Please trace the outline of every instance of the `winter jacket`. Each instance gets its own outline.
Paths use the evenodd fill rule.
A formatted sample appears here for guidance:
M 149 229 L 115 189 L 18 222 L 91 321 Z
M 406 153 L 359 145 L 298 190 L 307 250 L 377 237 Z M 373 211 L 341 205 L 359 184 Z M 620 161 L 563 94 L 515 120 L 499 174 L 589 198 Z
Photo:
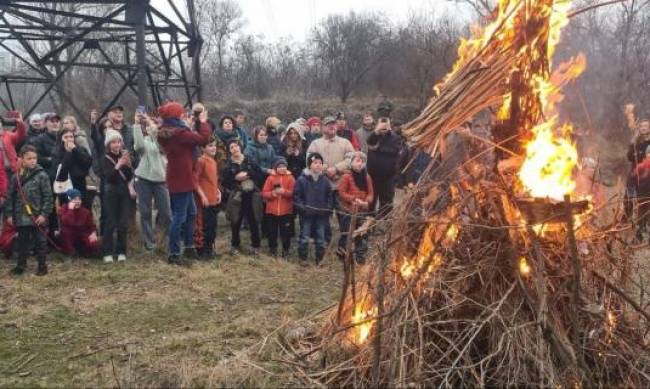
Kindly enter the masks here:
M 237 140 L 240 144 L 241 150 L 244 151 L 247 147 L 250 140 L 245 132 L 238 128 L 228 132 L 215 126 L 211 126 L 214 128 L 212 135 L 217 142 L 217 153 L 215 157 L 219 166 L 225 166 L 230 154 L 227 148 L 228 143 L 232 140 Z
M 305 138 L 307 147 L 308 147 L 316 140 L 321 138 L 323 134 L 319 133 L 311 133 L 311 132 L 305 134 Z
M 51 171 L 53 164 L 53 155 L 56 149 L 57 143 L 57 134 L 47 131 L 34 139 L 32 145 L 37 149 L 38 159 L 38 164 L 49 173 Z M 53 174 L 49 176 L 53 177 Z
M 27 144 L 33 144 L 34 140 L 39 136 L 43 134 L 46 130 L 45 128 L 38 130 L 35 129 L 30 125 L 28 129 L 27 128 L 27 133 L 25 138 L 23 141 L 16 145 L 16 151 L 19 151 L 21 147 Z
M 69 176 L 73 182 L 74 186 L 77 188 L 85 187 L 85 180 L 89 173 L 92 163 L 92 158 L 86 149 L 80 146 L 75 147 L 72 151 L 66 151 L 62 145 L 58 145 L 52 157 L 52 165 L 48 171 L 48 175 L 52 183 L 54 180 L 65 181 Z M 56 175 L 59 163 L 61 166 L 58 177 Z
M 102 174 L 101 177 L 104 182 L 104 187 L 106 192 L 112 191 L 129 194 L 128 183 L 133 177 L 133 168 L 128 166 L 123 166 L 118 170 L 114 169 L 120 157 L 119 155 L 115 155 L 109 152 L 105 154 L 101 163 L 101 170 Z
M 283 175 L 278 174 L 268 176 L 265 182 L 262 192 L 262 196 L 266 201 L 266 214 L 281 216 L 293 214 L 293 198 L 295 182 L 293 175 L 289 172 Z M 285 191 L 282 195 L 276 196 L 273 189 L 279 186 Z
M 367 168 L 370 175 L 377 178 L 380 177 L 387 179 L 393 179 L 397 174 L 399 165 L 400 153 L 402 145 L 401 138 L 390 130 L 387 133 L 378 135 L 374 133 L 368 137 L 368 159 Z
M 4 168 L 4 161 L 1 157 L 0 160 L 0 198 L 4 199 L 8 196 L 7 195 L 9 184 L 8 180 L 7 173 Z
M 306 166 L 306 151 L 308 147 L 306 140 L 301 140 L 302 144 L 300 150 L 297 154 L 293 152 L 289 146 L 288 142 L 283 142 L 282 149 L 282 156 L 286 159 L 287 163 L 287 168 L 293 175 L 295 179 L 299 178 Z
M 135 176 L 152 182 L 161 183 L 166 181 L 167 157 L 160 151 L 160 146 L 154 134 L 150 134 L 145 137 L 139 124 L 133 125 L 134 145 L 134 150 L 140 156 L 140 161 L 135 171 Z
M 197 161 L 194 172 L 195 176 L 195 180 L 197 184 L 197 188 L 200 188 L 203 193 L 207 198 L 210 205 L 218 205 L 219 195 L 219 178 L 218 165 L 214 158 L 204 155 L 202 155 Z
M 372 203 L 374 195 L 372 178 L 368 174 L 364 172 L 366 176 L 367 190 L 360 190 L 355 183 L 354 178 L 352 173 L 348 173 L 344 174 L 339 184 L 338 191 L 341 206 L 346 213 L 353 213 L 354 209 L 354 201 L 358 199 L 368 203 L 369 205 Z M 357 211 L 367 211 L 368 207 L 364 209 L 358 208 Z
M 277 156 L 275 149 L 269 144 L 262 144 L 255 141 L 251 141 L 248 145 L 244 151 L 244 154 L 258 165 L 264 171 L 270 169 L 272 169 L 273 163 Z
M 305 169 L 303 173 L 299 178 L 294 187 L 294 205 L 303 216 L 307 217 L 321 215 L 326 216 L 331 214 L 334 206 L 334 195 L 328 178 L 323 173 L 317 176 L 308 169 Z
M 426 152 L 415 149 L 411 149 L 403 148 L 400 158 L 400 167 L 399 169 L 400 173 L 397 184 L 398 187 L 404 187 L 410 184 L 417 184 L 417 183 L 426 170 L 431 160 L 431 156 Z
M 91 138 L 93 142 L 94 153 L 94 171 L 99 175 L 101 175 L 101 167 L 103 162 L 103 158 L 105 154 L 105 134 L 100 131 L 96 124 L 91 127 Z M 139 156 L 134 149 L 134 137 L 132 128 L 125 124 L 124 123 L 122 129 L 115 129 L 122 135 L 124 147 L 131 155 L 133 166 L 137 167 L 139 163 Z
M 355 151 L 359 151 L 361 149 L 361 145 L 358 138 L 357 139 L 357 134 L 352 130 L 348 128 L 346 128 L 342 130 L 337 130 L 337 136 L 347 139 L 352 145 Z
M 30 226 L 34 226 L 34 221 L 39 215 L 48 218 L 53 208 L 53 198 L 52 185 L 46 172 L 39 164 L 33 169 L 25 169 L 12 177 L 8 198 L 5 207 L 5 216 L 13 218 L 13 224 L 18 227 Z M 21 188 L 28 205 L 24 203 L 23 196 L 20 192 Z M 20 178 L 20 188 L 17 181 Z
M 281 131 L 277 129 L 268 129 L 267 132 L 268 137 L 267 139 L 267 143 L 272 146 L 276 154 L 281 154 L 282 148 L 282 140 Z
M 368 148 L 367 141 L 370 136 L 374 133 L 374 128 L 367 129 L 363 126 L 356 130 L 356 134 L 360 145 L 360 151 L 361 151 L 366 154 L 368 153 Z
M 222 185 L 227 192 L 229 192 L 241 189 L 241 182 L 236 180 L 235 177 L 239 172 L 247 172 L 250 178 L 253 182 L 257 191 L 261 189 L 264 183 L 264 174 L 256 163 L 248 157 L 244 157 L 243 162 L 239 163 L 229 160 L 221 170 L 220 176 Z
M 345 155 L 356 150 L 348 140 L 335 135 L 333 138 L 329 139 L 323 137 L 316 140 L 309 146 L 306 155 L 308 156 L 312 153 L 316 152 L 322 155 L 324 160 L 324 164 L 330 167 L 335 167 L 340 173 L 349 168 L 348 162 Z
M 15 131 L 11 132 L 12 131 L 4 130 L 2 137 L 2 145 L 0 145 L 6 154 L 6 160 L 8 161 L 12 171 L 14 172 L 18 169 L 17 160 L 17 147 L 25 141 L 27 132 L 25 123 L 22 121 L 17 121 Z M 3 160 L 4 163 L 4 157 Z
M 61 230 L 65 230 L 86 238 L 93 233 L 97 232 L 92 213 L 91 211 L 83 207 L 76 209 L 70 209 L 67 205 L 59 208 L 58 212 Z
M 628 160 L 632 163 L 632 170 L 640 163 L 644 161 L 647 147 L 650 146 L 650 139 L 646 140 L 637 141 L 631 144 L 628 149 L 627 156 Z
M 193 192 L 195 188 L 194 175 L 193 176 L 194 165 L 193 154 L 195 147 L 205 145 L 209 142 L 211 126 L 207 123 L 202 123 L 198 132 L 193 132 L 189 128 L 171 127 L 164 126 L 160 128 L 158 136 L 158 141 L 167 156 L 168 162 L 166 170 L 166 178 L 170 194 L 177 193 Z

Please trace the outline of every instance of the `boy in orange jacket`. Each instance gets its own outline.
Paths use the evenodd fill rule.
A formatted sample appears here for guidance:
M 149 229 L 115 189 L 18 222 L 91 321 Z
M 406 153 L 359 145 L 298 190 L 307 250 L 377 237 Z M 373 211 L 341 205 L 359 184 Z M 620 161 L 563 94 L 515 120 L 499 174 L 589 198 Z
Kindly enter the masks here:
M 196 187 L 195 191 L 199 200 L 197 208 L 197 212 L 201 217 L 196 220 L 198 228 L 202 228 L 202 233 L 201 246 L 196 248 L 200 258 L 208 261 L 214 259 L 216 256 L 214 249 L 214 245 L 216 237 L 218 206 L 221 201 L 221 193 L 219 189 L 219 184 L 218 167 L 215 158 L 217 150 L 216 140 L 212 139 L 203 149 L 203 153 L 196 163 L 194 171 Z
M 292 174 L 287 168 L 287 161 L 283 158 L 278 158 L 273 162 L 274 175 L 269 175 L 265 182 L 262 192 L 262 196 L 266 201 L 266 208 L 265 212 L 269 222 L 268 241 L 271 255 L 277 256 L 277 239 L 279 234 L 282 241 L 282 257 L 285 258 L 289 255 L 291 236 L 292 234 L 291 225 L 293 214 L 293 195 L 295 180 Z

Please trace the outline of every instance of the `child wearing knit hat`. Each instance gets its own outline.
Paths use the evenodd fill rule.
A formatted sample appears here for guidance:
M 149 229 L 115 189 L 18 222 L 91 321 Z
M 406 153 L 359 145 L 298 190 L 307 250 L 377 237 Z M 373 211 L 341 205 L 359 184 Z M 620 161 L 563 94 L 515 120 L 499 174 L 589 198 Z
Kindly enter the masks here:
M 288 168 L 287 160 L 283 158 L 277 158 L 273 164 L 274 174 L 268 176 L 263 187 L 262 196 L 266 201 L 265 211 L 268 222 L 268 241 L 271 256 L 277 256 L 277 239 L 279 234 L 282 242 L 282 257 L 286 258 L 289 254 L 292 228 L 293 210 L 293 195 L 295 180 Z

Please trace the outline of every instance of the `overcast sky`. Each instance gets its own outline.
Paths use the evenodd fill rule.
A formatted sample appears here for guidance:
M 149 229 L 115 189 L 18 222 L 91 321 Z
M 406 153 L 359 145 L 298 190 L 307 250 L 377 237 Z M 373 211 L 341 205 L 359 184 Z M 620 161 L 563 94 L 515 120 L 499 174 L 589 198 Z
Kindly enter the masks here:
M 459 5 L 453 1 L 445 0 L 236 0 L 242 9 L 246 20 L 245 32 L 262 36 L 268 41 L 276 41 L 281 38 L 290 37 L 297 41 L 303 41 L 311 29 L 321 18 L 333 13 L 346 13 L 351 10 L 358 11 L 370 10 L 383 12 L 396 22 L 406 19 L 410 12 L 425 12 L 431 10 L 438 12 L 458 12 Z M 161 9 L 170 10 L 166 0 L 152 0 L 152 3 Z M 185 0 L 173 0 L 184 9 L 186 4 Z

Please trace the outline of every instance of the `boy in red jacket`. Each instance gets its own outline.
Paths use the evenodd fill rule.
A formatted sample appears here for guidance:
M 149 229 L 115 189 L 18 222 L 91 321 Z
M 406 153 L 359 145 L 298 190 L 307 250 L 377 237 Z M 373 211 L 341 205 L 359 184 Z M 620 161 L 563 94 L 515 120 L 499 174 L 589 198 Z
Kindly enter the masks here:
M 278 158 L 273 162 L 274 175 L 269 175 L 265 182 L 262 192 L 262 196 L 266 201 L 266 208 L 265 212 L 269 221 L 268 242 L 271 256 L 277 256 L 277 244 L 278 232 L 282 241 L 282 257 L 286 258 L 289 254 L 292 231 L 291 226 L 293 214 L 293 196 L 295 181 L 294 177 L 287 168 L 287 161 L 283 158 Z
M 221 202 L 221 193 L 219 189 L 219 183 L 218 166 L 215 157 L 217 150 L 216 140 L 212 139 L 203 149 L 203 154 L 197 161 L 195 169 L 196 192 L 198 200 L 196 226 L 195 241 L 199 255 L 202 259 L 209 260 L 213 259 L 216 255 L 214 251 L 214 245 L 216 237 L 218 206 Z M 197 239 L 199 235 L 201 239 Z
M 343 212 L 337 213 L 339 217 L 340 236 L 337 254 L 341 260 L 345 256 L 348 236 L 350 229 L 352 214 L 357 214 L 356 222 L 353 231 L 358 228 L 364 223 L 366 214 L 369 212 L 374 194 L 372 179 L 366 170 L 366 155 L 361 152 L 355 152 L 348 155 L 350 162 L 351 172 L 345 174 L 342 178 L 339 184 L 339 198 Z M 354 259 L 360 264 L 365 263 L 365 256 L 367 252 L 367 233 L 354 238 Z
M 60 224 L 60 231 L 61 251 L 67 255 L 73 255 L 77 252 L 80 256 L 87 257 L 93 257 L 98 256 L 100 249 L 100 245 L 95 224 L 93 218 L 92 212 L 82 206 L 81 193 L 78 189 L 71 189 L 66 194 L 70 202 L 59 208 L 58 213 Z

